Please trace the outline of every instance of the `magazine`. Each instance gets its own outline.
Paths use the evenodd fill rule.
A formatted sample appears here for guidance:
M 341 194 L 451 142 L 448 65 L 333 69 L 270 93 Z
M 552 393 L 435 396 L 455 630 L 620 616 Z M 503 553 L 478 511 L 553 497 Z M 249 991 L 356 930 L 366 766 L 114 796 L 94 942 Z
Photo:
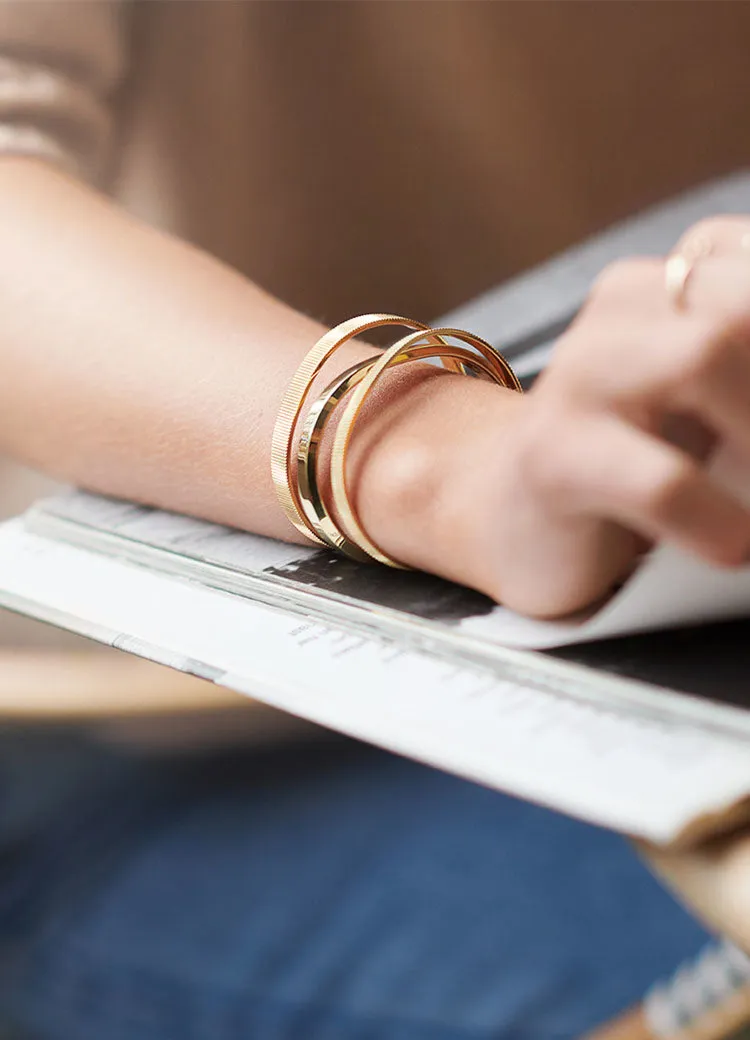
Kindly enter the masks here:
M 511 793 L 662 844 L 688 841 L 745 816 L 750 791 L 750 685 L 745 680 L 750 613 L 750 568 L 731 572 L 712 568 L 669 548 L 657 548 L 609 602 L 575 618 L 553 623 L 523 619 L 478 593 L 431 576 L 360 564 L 321 549 L 300 547 L 118 500 L 74 491 L 38 504 L 24 516 L 0 525 L 0 604 L 237 690 L 303 717 Z M 623 253 L 664 250 L 702 213 L 750 209 L 750 175 L 739 174 L 630 221 L 446 318 L 502 344 L 521 372 L 530 377 L 583 299 L 591 278 L 604 263 Z M 716 461 L 721 478 L 744 494 L 744 470 L 726 456 Z

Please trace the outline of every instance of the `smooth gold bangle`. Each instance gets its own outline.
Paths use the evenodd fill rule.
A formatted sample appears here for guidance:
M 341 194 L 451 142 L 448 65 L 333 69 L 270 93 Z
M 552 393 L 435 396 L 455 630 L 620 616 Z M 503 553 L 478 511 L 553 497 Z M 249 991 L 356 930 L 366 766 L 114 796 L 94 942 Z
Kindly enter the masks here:
M 337 406 L 353 388 L 359 384 L 380 355 L 376 355 L 353 366 L 328 385 L 309 409 L 298 443 L 296 466 L 297 488 L 301 509 L 321 541 L 355 559 L 362 561 L 371 559 L 370 555 L 364 551 L 341 530 L 329 513 L 318 486 L 318 456 L 321 441 L 329 419 Z M 450 371 L 455 372 L 483 374 L 493 379 L 493 368 L 477 355 L 464 348 L 442 343 L 438 345 L 413 346 L 404 350 L 392 360 L 389 367 L 435 357 Z
M 326 507 L 320 494 L 317 476 L 317 466 L 320 443 L 328 421 L 337 405 L 364 376 L 376 358 L 366 359 L 351 367 L 329 384 L 309 409 L 298 443 L 296 461 L 297 491 L 301 510 L 321 542 L 361 562 L 369 561 L 369 557 L 337 527 Z
M 317 544 L 325 544 L 308 521 L 301 508 L 295 484 L 290 478 L 291 460 L 295 431 L 313 382 L 328 359 L 349 340 L 378 327 L 394 325 L 429 333 L 429 327 L 423 323 L 397 315 L 373 313 L 346 320 L 324 334 L 314 345 L 302 361 L 285 391 L 273 431 L 271 453 L 271 474 L 278 501 L 287 518 L 298 531 Z
M 506 359 L 487 342 L 471 333 L 451 328 L 436 328 L 427 333 L 418 331 L 405 337 L 387 350 L 369 366 L 347 402 L 334 438 L 332 451 L 330 480 L 333 505 L 349 539 L 368 555 L 379 562 L 391 567 L 407 569 L 405 565 L 389 557 L 365 533 L 351 505 L 346 482 L 346 462 L 352 431 L 365 400 L 382 374 L 398 358 L 430 333 L 434 336 L 454 338 L 470 346 L 477 352 L 476 363 L 491 380 L 511 390 L 522 392 L 521 384 Z M 439 356 L 440 350 L 432 349 L 432 356 Z

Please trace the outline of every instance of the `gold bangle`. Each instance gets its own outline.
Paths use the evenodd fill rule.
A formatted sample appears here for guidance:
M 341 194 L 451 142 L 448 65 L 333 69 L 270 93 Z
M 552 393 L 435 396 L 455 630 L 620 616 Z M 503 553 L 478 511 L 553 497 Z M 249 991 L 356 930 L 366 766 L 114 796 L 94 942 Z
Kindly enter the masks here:
M 374 313 L 349 319 L 332 328 L 317 341 L 302 361 L 285 391 L 273 431 L 271 453 L 271 474 L 278 501 L 287 518 L 298 531 L 319 545 L 324 543 L 309 523 L 301 508 L 296 488 L 290 478 L 291 458 L 296 427 L 315 378 L 329 358 L 348 341 L 377 327 L 396 325 L 429 333 L 429 327 L 421 322 L 395 315 Z
M 320 494 L 317 477 L 317 465 L 320 443 L 327 423 L 336 406 L 363 377 L 376 358 L 368 358 L 351 367 L 329 384 L 309 409 L 298 443 L 296 460 L 297 492 L 302 511 L 320 540 L 329 546 L 361 562 L 369 561 L 369 557 L 336 526 L 327 509 Z
M 302 510 L 320 539 L 328 545 L 359 561 L 371 560 L 371 556 L 363 550 L 338 527 L 328 510 L 319 489 L 317 476 L 319 447 L 327 424 L 336 407 L 350 391 L 360 383 L 380 355 L 376 355 L 353 366 L 328 385 L 309 409 L 298 443 L 296 472 L 298 496 Z M 474 372 L 492 378 L 492 368 L 476 354 L 464 348 L 442 343 L 438 347 L 431 345 L 407 348 L 392 360 L 390 367 L 414 361 L 435 357 L 450 371 L 466 374 Z
M 346 484 L 346 465 L 348 449 L 353 428 L 366 398 L 382 374 L 395 360 L 428 335 L 423 331 L 418 331 L 405 337 L 387 350 L 369 366 L 347 402 L 334 438 L 331 461 L 331 493 L 334 506 L 350 540 L 368 555 L 387 566 L 406 569 L 405 565 L 385 554 L 365 533 L 352 508 Z M 509 389 L 522 392 L 520 383 L 506 359 L 487 342 L 471 333 L 451 328 L 430 329 L 433 336 L 456 338 L 473 348 L 479 356 L 475 362 L 490 379 Z M 441 353 L 433 348 L 432 357 Z

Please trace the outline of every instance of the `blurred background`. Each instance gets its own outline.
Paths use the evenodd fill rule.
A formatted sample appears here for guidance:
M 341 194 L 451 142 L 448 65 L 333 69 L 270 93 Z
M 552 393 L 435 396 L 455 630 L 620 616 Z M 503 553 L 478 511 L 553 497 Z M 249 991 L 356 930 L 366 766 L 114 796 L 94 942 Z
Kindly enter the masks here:
M 25 100 L 0 89 L 0 132 L 28 117 L 57 156 L 141 218 L 206 249 L 291 305 L 332 325 L 350 315 L 380 309 L 430 320 L 613 222 L 713 177 L 750 165 L 750 4 L 732 0 L 440 0 L 315 0 L 80 0 L 0 0 L 0 86 L 32 90 Z M 10 722 L 81 723 L 111 740 L 176 747 L 301 733 L 296 721 L 213 686 L 0 611 L 0 730 Z M 37 497 L 56 491 L 54 482 L 0 457 L 0 518 L 20 512 Z
M 289 303 L 330 323 L 377 307 L 431 319 L 617 219 L 750 161 L 750 4 L 726 0 L 664 3 L 653 0 L 580 0 L 400 2 L 321 0 L 221 0 L 54 3 L 5 1 L 0 7 L 0 53 L 24 54 L 29 41 L 47 36 L 67 58 L 53 72 L 63 86 L 77 77 L 100 83 L 97 116 L 75 127 L 63 144 L 89 163 L 84 172 L 143 219 L 185 237 L 231 264 Z M 0 648 L 80 650 L 83 644 L 69 635 L 0 612 Z M 55 487 L 52 482 L 0 457 L 0 516 L 12 515 Z M 96 53 L 101 67 L 87 68 L 88 53 Z M 14 120 L 18 112 L 3 109 L 2 118 Z

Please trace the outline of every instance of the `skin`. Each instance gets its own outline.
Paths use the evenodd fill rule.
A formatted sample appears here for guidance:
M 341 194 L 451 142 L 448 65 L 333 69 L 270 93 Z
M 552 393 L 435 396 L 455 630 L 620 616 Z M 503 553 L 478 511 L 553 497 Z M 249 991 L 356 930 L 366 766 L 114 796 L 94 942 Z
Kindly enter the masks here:
M 675 895 L 712 928 L 725 935 L 746 951 L 750 951 L 750 836 L 745 832 L 739 832 L 727 837 L 722 837 L 704 843 L 689 851 L 676 852 L 645 845 L 641 845 L 641 852 L 668 886 L 674 890 Z
M 669 541 L 722 566 L 735 567 L 750 558 L 750 511 L 714 483 L 701 460 L 716 438 L 750 454 L 750 255 L 741 246 L 750 221 L 718 217 L 696 230 L 713 243 L 713 252 L 695 264 L 682 310 L 667 297 L 662 258 L 633 259 L 608 268 L 598 280 L 581 315 L 560 341 L 549 370 L 526 397 L 423 367 L 398 372 L 386 381 L 356 427 L 349 478 L 352 494 L 366 531 L 386 552 L 407 563 L 466 583 L 523 612 L 545 617 L 565 614 L 605 596 L 651 541 Z M 269 471 L 271 433 L 282 393 L 300 360 L 324 330 L 198 250 L 140 224 L 96 193 L 39 161 L 5 158 L 0 165 L 0 289 L 2 300 L 0 360 L 0 451 L 81 486 L 192 514 L 280 538 L 299 540 L 276 503 Z M 681 857 L 658 854 L 658 867 L 706 917 L 750 948 L 749 845 L 744 836 Z M 355 343 L 336 361 L 342 368 L 373 351 Z

